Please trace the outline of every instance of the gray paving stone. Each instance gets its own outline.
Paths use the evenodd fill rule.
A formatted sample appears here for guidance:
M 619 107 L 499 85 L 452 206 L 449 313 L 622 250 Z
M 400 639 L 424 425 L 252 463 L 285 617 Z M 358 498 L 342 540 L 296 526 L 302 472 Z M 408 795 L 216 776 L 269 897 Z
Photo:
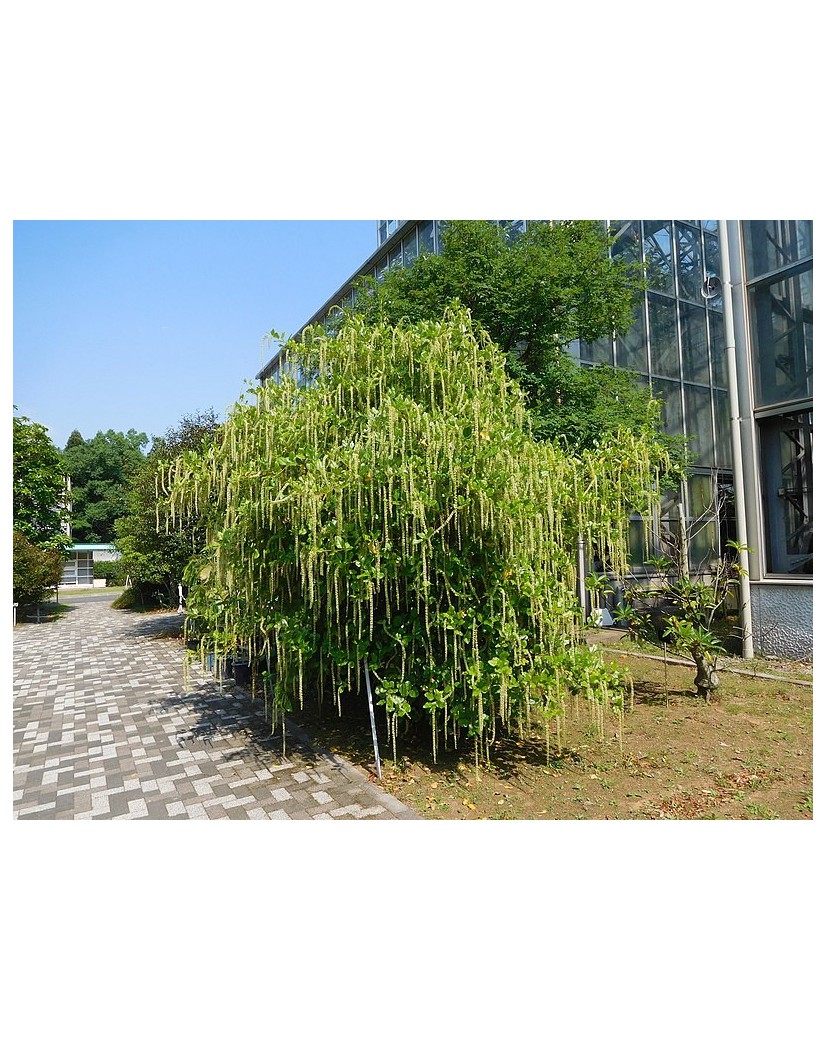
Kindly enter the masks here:
M 142 616 L 111 610 L 107 602 L 76 599 L 72 611 L 53 623 L 14 628 L 13 816 L 20 819 L 417 819 L 417 814 L 372 783 L 350 763 L 322 748 L 315 748 L 298 728 L 288 723 L 286 755 L 282 753 L 282 737 L 271 735 L 271 722 L 263 718 L 263 704 L 229 681 L 220 684 L 194 663 L 187 679 L 181 642 L 165 634 L 176 631 L 182 620 L 175 615 Z

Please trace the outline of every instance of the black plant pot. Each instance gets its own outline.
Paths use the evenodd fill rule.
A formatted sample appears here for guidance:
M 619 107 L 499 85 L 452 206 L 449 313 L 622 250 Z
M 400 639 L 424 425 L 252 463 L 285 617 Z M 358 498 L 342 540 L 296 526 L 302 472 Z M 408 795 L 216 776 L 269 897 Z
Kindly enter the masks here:
M 236 661 L 232 663 L 233 676 L 237 684 L 248 686 L 251 681 L 251 667 L 248 662 Z

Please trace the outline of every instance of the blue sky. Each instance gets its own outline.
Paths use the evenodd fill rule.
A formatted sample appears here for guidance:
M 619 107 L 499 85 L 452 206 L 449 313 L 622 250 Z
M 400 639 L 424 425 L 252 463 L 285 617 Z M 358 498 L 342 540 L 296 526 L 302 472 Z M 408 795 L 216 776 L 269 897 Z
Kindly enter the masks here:
M 161 434 L 186 414 L 212 407 L 221 415 L 242 394 L 246 380 L 253 380 L 261 365 L 261 337 L 271 329 L 292 334 L 349 276 L 376 247 L 376 221 L 215 221 L 15 221 L 14 228 L 13 272 L 14 334 L 13 369 L 14 402 L 21 413 L 47 427 L 55 444 L 62 448 L 75 427 L 88 439 L 99 430 L 138 430 L 151 436 Z

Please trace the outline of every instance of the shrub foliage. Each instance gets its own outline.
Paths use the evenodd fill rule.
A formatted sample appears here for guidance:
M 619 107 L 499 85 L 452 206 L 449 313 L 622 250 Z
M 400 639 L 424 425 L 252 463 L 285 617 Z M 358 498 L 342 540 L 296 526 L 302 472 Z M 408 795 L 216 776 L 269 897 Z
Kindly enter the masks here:
M 586 694 L 600 722 L 603 704 L 619 701 L 620 677 L 583 643 L 576 589 L 577 537 L 619 567 L 627 555 L 628 515 L 648 508 L 669 457 L 652 435 L 619 432 L 607 445 L 573 457 L 554 444 L 535 441 L 523 393 L 506 374 L 502 353 L 485 334 L 475 334 L 468 311 L 451 310 L 441 322 L 368 326 L 358 317 L 347 318 L 333 338 L 308 329 L 294 349 L 309 386 L 288 378 L 259 387 L 237 405 L 208 451 L 182 453 L 165 472 L 168 525 L 199 512 L 208 522 L 207 548 L 190 564 L 187 626 L 220 655 L 238 648 L 265 659 L 265 687 L 277 715 L 303 703 L 308 692 L 341 700 L 364 692 L 366 664 L 386 711 L 394 755 L 398 721 L 429 716 L 434 750 L 465 735 L 488 751 L 498 731 L 538 718 L 558 722 L 570 694 Z
M 14 530 L 13 535 L 13 592 L 14 602 L 21 604 L 35 604 L 42 600 L 47 590 L 54 589 L 59 583 L 62 575 L 63 563 L 62 553 L 56 549 L 43 549 L 31 543 L 21 531 Z

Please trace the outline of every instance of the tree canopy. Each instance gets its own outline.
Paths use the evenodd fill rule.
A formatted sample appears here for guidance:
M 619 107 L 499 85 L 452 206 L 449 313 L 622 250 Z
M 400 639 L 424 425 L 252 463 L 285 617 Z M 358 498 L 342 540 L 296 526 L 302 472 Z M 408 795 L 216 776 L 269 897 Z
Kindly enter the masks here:
M 639 431 L 657 424 L 657 409 L 650 406 L 651 396 L 629 375 L 604 366 L 599 369 L 579 368 L 564 349 L 577 338 L 588 343 L 630 326 L 635 301 L 644 285 L 640 269 L 609 256 L 610 234 L 599 221 L 530 221 L 524 233 L 514 236 L 492 221 L 447 221 L 443 227 L 441 253 L 420 255 L 411 267 L 393 267 L 381 277 L 360 279 L 354 307 L 369 323 L 437 320 L 452 301 L 467 308 L 477 323 L 506 354 L 509 373 L 518 379 L 534 412 L 534 436 L 546 439 L 563 439 L 573 451 L 594 446 L 621 426 Z
M 154 438 L 145 464 L 134 472 L 126 493 L 126 514 L 115 521 L 116 544 L 122 555 L 122 566 L 142 599 L 162 594 L 172 607 L 177 604 L 177 584 L 182 582 L 185 568 L 192 556 L 202 549 L 205 541 L 205 522 L 195 515 L 185 524 L 170 530 L 158 527 L 158 477 L 163 468 L 184 451 L 202 451 L 210 444 L 220 425 L 215 412 L 211 410 L 185 416 L 162 436 Z
M 72 529 L 75 540 L 94 542 L 111 542 L 115 534 L 115 520 L 126 512 L 125 491 L 133 477 L 145 464 L 146 460 L 142 450 L 149 442 L 147 435 L 131 429 L 125 433 L 109 430 L 105 432 L 100 431 L 91 439 L 84 439 L 77 431 L 73 431 L 62 454 L 64 470 L 71 477 Z
M 31 544 L 46 549 L 60 549 L 69 541 L 62 533 L 62 523 L 67 519 L 66 502 L 66 484 L 60 452 L 52 442 L 45 427 L 23 416 L 13 415 L 13 529 L 22 533 Z

